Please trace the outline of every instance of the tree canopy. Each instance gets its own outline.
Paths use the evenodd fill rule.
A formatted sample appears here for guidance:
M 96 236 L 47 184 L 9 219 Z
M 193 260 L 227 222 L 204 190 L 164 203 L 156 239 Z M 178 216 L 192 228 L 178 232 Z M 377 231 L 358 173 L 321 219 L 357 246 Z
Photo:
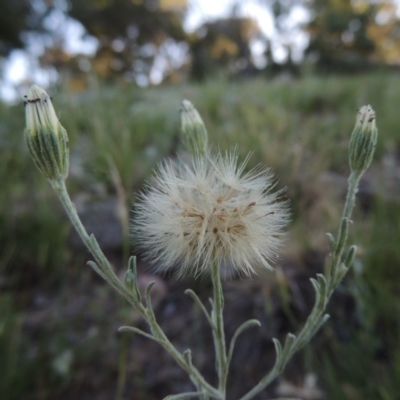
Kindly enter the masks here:
M 301 8 L 309 13 L 309 21 L 297 27 L 309 33 L 309 44 L 304 55 L 322 71 L 356 71 L 382 64 L 400 65 L 400 24 L 394 0 L 377 1 L 359 0 L 253 0 L 269 9 L 276 39 L 267 38 L 254 19 L 243 16 L 240 12 L 240 1 L 232 10 L 231 15 L 211 21 L 206 21 L 193 33 L 186 32 L 183 26 L 184 18 L 189 6 L 186 0 L 2 0 L 0 6 L 0 57 L 7 57 L 13 49 L 23 48 L 28 45 L 29 34 L 50 38 L 43 47 L 45 51 L 40 56 L 41 64 L 78 75 L 90 68 L 103 78 L 120 77 L 130 80 L 142 75 L 149 82 L 152 71 L 161 61 L 163 73 L 159 80 L 174 79 L 183 72 L 196 79 L 204 79 L 209 75 L 222 70 L 230 75 L 257 70 L 252 57 L 252 42 L 264 42 L 266 64 L 264 68 L 277 72 L 285 69 L 291 72 L 296 70 L 291 55 L 295 47 L 291 25 L 294 11 Z M 86 56 L 83 64 L 81 55 L 70 55 L 63 45 L 66 33 L 59 29 L 51 30 L 46 22 L 53 12 L 61 12 L 67 17 L 81 24 L 87 35 L 97 39 L 97 49 L 93 55 Z M 272 50 L 272 40 L 278 40 L 288 53 L 287 59 L 276 63 Z M 177 62 L 176 51 L 185 53 L 180 55 L 181 63 Z

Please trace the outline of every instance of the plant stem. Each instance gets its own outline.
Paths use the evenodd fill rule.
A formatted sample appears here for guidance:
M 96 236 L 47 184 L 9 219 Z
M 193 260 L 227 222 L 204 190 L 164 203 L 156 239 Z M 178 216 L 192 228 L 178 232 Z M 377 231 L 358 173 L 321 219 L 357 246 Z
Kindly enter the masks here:
M 358 186 L 361 175 L 351 172 L 348 181 L 348 189 L 345 203 L 342 214 L 341 223 L 331 258 L 329 270 L 325 273 L 326 283 L 326 292 L 324 298 L 320 303 L 315 303 L 313 309 L 301 331 L 298 334 L 282 363 L 278 356 L 272 370 L 261 379 L 258 384 L 239 400 L 249 400 L 259 393 L 273 381 L 278 376 L 282 373 L 287 363 L 294 354 L 308 343 L 317 332 L 323 322 L 323 318 L 327 304 L 332 294 L 339 284 L 341 273 L 340 269 L 343 251 L 346 245 L 348 233 L 348 225 L 355 203 L 356 194 L 358 190 Z
M 72 203 L 65 184 L 65 181 L 61 180 L 62 181 L 51 181 L 51 185 L 59 197 L 72 224 L 85 245 L 91 253 L 99 267 L 101 271 L 95 270 L 98 273 L 129 301 L 131 304 L 136 305 L 129 292 L 122 284 L 114 272 L 104 253 L 98 248 L 95 247 L 80 219 L 77 213 L 75 205 Z M 143 315 L 144 313 L 144 308 L 138 311 Z
M 72 224 L 81 238 L 83 242 L 94 258 L 97 264 L 91 264 L 94 270 L 115 289 L 132 305 L 136 308 L 141 315 L 148 323 L 154 339 L 172 356 L 179 366 L 187 372 L 191 380 L 198 390 L 202 391 L 212 398 L 221 400 L 225 399 L 219 391 L 206 382 L 198 370 L 193 366 L 188 365 L 182 355 L 173 345 L 166 336 L 156 321 L 153 311 L 148 305 L 147 309 L 140 301 L 138 301 L 116 275 L 106 257 L 97 244 L 93 235 L 89 236 L 78 215 L 75 206 L 71 200 L 64 181 L 50 181 L 52 187 L 57 194 Z M 219 290 L 222 294 L 221 286 L 219 280 Z
M 360 179 L 362 174 L 353 172 L 352 171 L 348 179 L 348 189 L 345 203 L 342 214 L 342 223 L 338 230 L 335 248 L 334 248 L 330 262 L 329 273 L 327 277 L 328 281 L 328 287 L 329 297 L 340 282 L 336 282 L 343 253 L 343 251 L 346 245 L 348 233 L 348 226 L 355 204 L 356 196 Z M 344 225 L 347 229 L 342 229 Z
M 116 190 L 118 202 L 118 215 L 122 229 L 122 262 L 125 266 L 128 262 L 129 256 L 129 213 L 127 201 L 126 191 L 123 184 L 120 173 L 112 157 L 109 155 L 107 158 L 111 176 Z M 118 374 L 117 389 L 116 400 L 123 400 L 127 376 L 128 355 L 129 336 L 123 335 L 120 341 L 119 353 Z M 128 305 L 124 303 L 121 307 L 127 307 Z
M 188 366 L 183 357 L 176 349 L 169 340 L 156 321 L 153 316 L 147 316 L 146 319 L 151 329 L 153 336 L 158 340 L 161 345 L 175 360 L 181 368 L 185 370 L 188 374 L 191 380 L 200 391 L 205 391 L 206 394 L 215 399 L 224 400 L 224 398 L 218 390 L 214 388 L 206 382 L 198 370 L 193 366 Z
M 249 400 L 259 393 L 275 379 L 282 372 L 278 367 L 276 363 L 273 368 L 267 375 L 263 377 L 261 381 L 255 386 L 244 396 L 239 399 L 241 400 Z
M 347 193 L 345 205 L 343 210 L 342 217 L 349 218 L 350 218 L 355 204 L 356 195 L 358 191 L 358 186 L 361 175 L 362 174 L 358 173 L 351 172 L 351 173 L 348 179 L 348 191 Z
M 216 355 L 216 363 L 219 381 L 219 385 L 218 389 L 225 398 L 227 375 L 227 359 L 225 339 L 223 317 L 224 299 L 218 262 L 214 261 L 212 264 L 212 269 L 213 299 L 213 309 L 212 313 L 213 327 L 213 333 Z

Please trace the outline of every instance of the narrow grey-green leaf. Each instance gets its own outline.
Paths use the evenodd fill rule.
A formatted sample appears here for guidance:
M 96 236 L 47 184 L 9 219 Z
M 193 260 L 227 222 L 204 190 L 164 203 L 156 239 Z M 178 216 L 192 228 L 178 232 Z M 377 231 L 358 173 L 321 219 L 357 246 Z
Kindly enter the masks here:
M 227 365 L 229 366 L 233 353 L 235 344 L 237 339 L 239 335 L 247 329 L 254 326 L 261 326 L 261 322 L 255 319 L 251 320 L 245 321 L 236 331 L 230 343 L 228 355 L 227 360 Z

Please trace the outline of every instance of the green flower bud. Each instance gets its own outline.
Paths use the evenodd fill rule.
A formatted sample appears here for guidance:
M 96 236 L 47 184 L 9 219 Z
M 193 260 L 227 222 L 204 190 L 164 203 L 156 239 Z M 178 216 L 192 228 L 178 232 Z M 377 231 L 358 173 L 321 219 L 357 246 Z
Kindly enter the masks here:
M 208 142 L 208 134 L 202 119 L 200 115 L 196 109 L 191 102 L 187 100 L 183 100 L 181 110 L 181 127 L 183 138 L 185 145 L 190 152 L 194 155 L 199 154 L 205 154 L 207 150 Z
M 141 301 L 141 297 L 140 292 L 138 286 L 137 277 L 137 273 L 136 256 L 131 256 L 129 260 L 127 272 L 126 272 L 124 280 L 126 286 L 131 292 L 134 296 L 137 301 L 139 302 Z
M 26 128 L 24 134 L 27 145 L 34 162 L 40 171 L 51 181 L 65 180 L 68 176 L 69 162 L 69 148 L 67 132 L 60 124 L 49 96 L 43 89 L 33 84 L 26 97 L 25 102 Z
M 376 117 L 374 112 L 370 105 L 368 105 L 360 108 L 357 115 L 356 124 L 352 133 L 349 146 L 349 160 L 351 171 L 361 174 L 367 170 L 373 158 L 374 153 L 377 141 L 378 133 L 375 122 Z
M 133 290 L 135 289 L 136 282 L 136 278 L 134 274 L 131 270 L 128 269 L 125 275 L 124 279 L 125 285 L 126 285 L 128 289 Z

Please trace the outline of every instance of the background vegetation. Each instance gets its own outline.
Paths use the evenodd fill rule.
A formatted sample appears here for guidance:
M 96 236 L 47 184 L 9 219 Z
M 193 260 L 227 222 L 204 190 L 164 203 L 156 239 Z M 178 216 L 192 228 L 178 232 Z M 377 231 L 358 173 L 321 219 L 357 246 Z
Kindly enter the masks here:
M 313 295 L 307 278 L 321 270 L 328 250 L 325 232 L 336 228 L 346 186 L 348 141 L 354 122 L 357 106 L 370 102 L 376 110 L 380 136 L 376 157 L 362 184 L 351 234 L 359 249 L 356 265 L 329 306 L 332 317 L 314 342 L 294 359 L 282 378 L 259 399 L 280 395 L 295 395 L 304 399 L 397 399 L 400 387 L 399 307 L 400 173 L 398 115 L 400 76 L 370 74 L 351 78 L 305 76 L 301 80 L 249 81 L 230 83 L 224 80 L 213 80 L 201 85 L 187 84 L 180 86 L 150 89 L 102 85 L 78 95 L 66 89 L 56 91 L 54 100 L 62 122 L 69 132 L 71 143 L 71 171 L 68 183 L 86 226 L 97 235 L 120 274 L 124 275 L 123 252 L 123 227 L 119 221 L 156 163 L 166 156 L 185 155 L 179 140 L 179 107 L 181 99 L 190 98 L 202 113 L 214 145 L 224 149 L 237 144 L 242 158 L 252 150 L 251 166 L 262 163 L 273 168 L 279 178 L 278 187 L 287 186 L 293 213 L 287 244 L 275 273 L 261 274 L 257 279 L 226 282 L 226 316 L 228 337 L 244 319 L 254 316 L 261 319 L 263 327 L 259 332 L 255 329 L 242 336 L 233 365 L 230 395 L 234 398 L 252 385 L 274 359 L 270 338 L 300 326 L 308 313 Z M 2 360 L 1 391 L 6 399 L 103 398 L 155 399 L 190 387 L 185 376 L 157 346 L 141 338 L 116 335 L 119 325 L 141 323 L 136 314 L 84 265 L 89 256 L 73 233 L 61 208 L 46 181 L 33 166 L 22 139 L 24 123 L 23 108 L 3 105 L 0 110 L 1 159 L 0 235 L 1 295 L 0 356 Z M 168 335 L 183 347 L 189 345 L 193 348 L 196 362 L 208 378 L 213 379 L 213 359 L 208 349 L 211 343 L 206 323 L 183 292 L 189 286 L 206 299 L 210 289 L 208 280 L 176 282 L 172 276 L 157 276 L 158 315 Z M 140 272 L 143 285 L 154 276 L 141 260 Z
M 252 0 L 269 12 L 273 37 L 244 11 L 245 1 L 232 1 L 232 8 L 226 16 L 204 21 L 190 32 L 185 29 L 185 18 L 194 2 L 183 0 L 4 0 L 0 1 L 0 90 L 9 85 L 10 61 L 17 52 L 28 60 L 29 76 L 15 85 L 13 94 L 25 94 L 30 84 L 47 82 L 62 124 L 68 131 L 71 144 L 71 166 L 68 186 L 87 230 L 94 233 L 122 278 L 128 255 L 138 253 L 128 225 L 136 195 L 163 157 L 187 156 L 179 139 L 179 107 L 184 97 L 192 101 L 204 117 L 213 146 L 223 150 L 237 144 L 242 160 L 252 151 L 249 168 L 261 163 L 275 170 L 278 188 L 286 187 L 292 208 L 292 219 L 284 252 L 275 273 L 260 273 L 256 278 L 225 281 L 227 339 L 245 319 L 258 318 L 263 327 L 247 331 L 239 341 L 232 365 L 228 397 L 235 399 L 252 387 L 275 360 L 271 339 L 299 329 L 312 306 L 313 294 L 308 278 L 321 270 L 329 250 L 325 232 L 336 231 L 348 176 L 347 147 L 358 107 L 369 103 L 376 111 L 380 134 L 375 160 L 361 183 L 350 241 L 358 245 L 357 262 L 328 307 L 332 317 L 312 343 L 292 360 L 284 374 L 258 398 L 296 397 L 306 400 L 400 400 L 400 119 L 398 108 L 400 101 L 400 27 L 397 1 L 339 0 Z M 36 169 L 23 142 L 24 112 L 19 97 L 15 103 L 0 100 L 0 398 L 9 400 L 94 399 L 158 400 L 169 394 L 192 390 L 186 376 L 159 347 L 143 338 L 116 334 L 120 325 L 136 325 L 144 329 L 142 320 L 84 264 L 91 258 L 71 228 L 49 185 Z M 155 300 L 157 317 L 169 338 L 183 350 L 191 346 L 195 363 L 210 381 L 215 380 L 212 340 L 206 322 L 183 290 L 190 287 L 205 301 L 211 290 L 209 279 L 176 281 L 173 277 L 156 275 L 139 254 L 140 286 L 156 279 Z M 95 45 L 92 52 L 70 51 L 71 25 Z M 302 34 L 309 38 L 300 57 L 297 39 Z M 299 11 L 308 17 L 298 22 Z M 263 49 L 255 58 L 254 46 Z

